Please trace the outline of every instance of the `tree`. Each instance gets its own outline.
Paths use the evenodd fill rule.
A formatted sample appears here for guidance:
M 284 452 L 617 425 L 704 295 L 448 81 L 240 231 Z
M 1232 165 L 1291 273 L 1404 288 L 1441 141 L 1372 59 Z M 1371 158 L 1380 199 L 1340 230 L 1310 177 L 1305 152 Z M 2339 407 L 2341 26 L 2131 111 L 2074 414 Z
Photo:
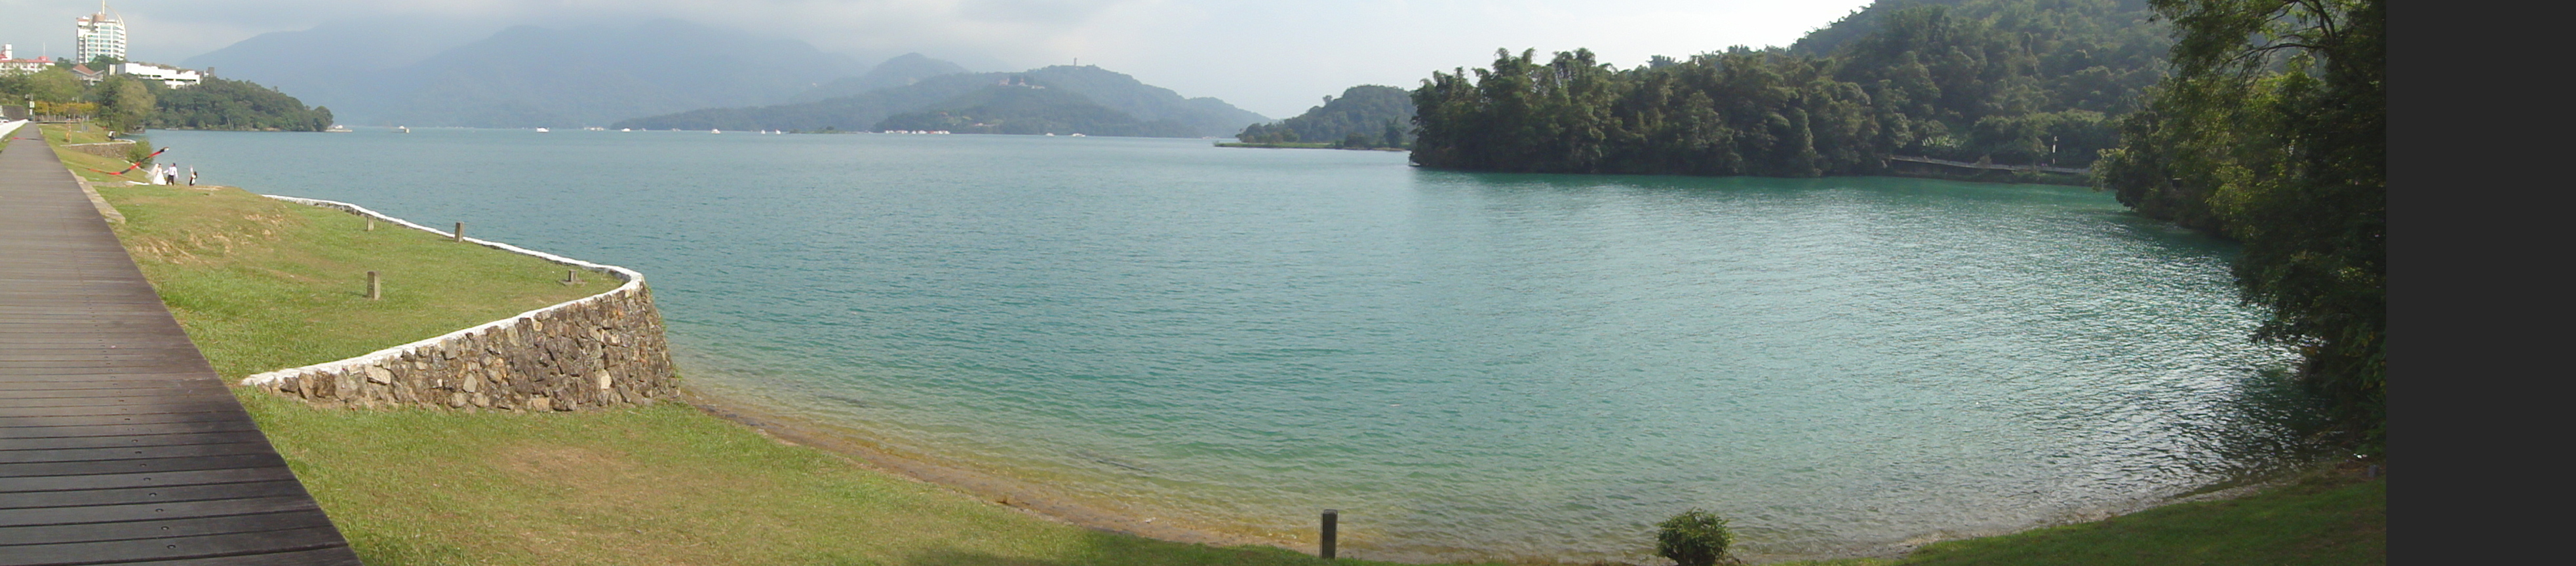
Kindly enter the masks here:
M 2217 232 L 2244 243 L 2233 271 L 2245 301 L 2270 311 L 2256 338 L 2297 347 L 2302 354 L 2301 381 L 2332 400 L 2335 415 L 2366 453 L 2384 449 L 2386 222 L 2385 6 L 2383 0 L 2150 0 L 2156 11 L 2175 23 L 2174 76 L 2155 91 L 2147 109 L 2125 121 L 2123 146 L 2106 152 L 2101 184 L 2140 212 Z
M 20 83 L 23 90 L 12 93 L 23 96 L 32 95 L 36 101 L 43 102 L 70 103 L 83 101 L 86 85 L 72 72 L 57 68 L 49 68 L 38 72 L 24 75 Z
M 127 132 L 141 131 L 153 116 L 156 106 L 156 98 L 150 87 L 142 80 L 120 75 L 102 81 L 94 88 L 93 97 L 100 107 L 99 113 L 95 120 L 102 126 L 112 130 Z

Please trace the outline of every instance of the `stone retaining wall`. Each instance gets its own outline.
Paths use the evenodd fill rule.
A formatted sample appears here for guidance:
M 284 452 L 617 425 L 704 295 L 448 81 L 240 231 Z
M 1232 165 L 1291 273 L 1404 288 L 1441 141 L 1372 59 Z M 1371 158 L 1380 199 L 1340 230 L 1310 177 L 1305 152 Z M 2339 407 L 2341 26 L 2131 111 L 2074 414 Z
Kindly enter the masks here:
M 128 157 L 132 148 L 138 143 L 132 140 L 116 140 L 110 142 L 75 144 L 62 144 L 57 147 L 103 157 L 107 157 L 122 160 Z
M 244 379 L 242 384 L 326 405 L 356 407 L 425 406 L 475 410 L 566 411 L 643 404 L 673 397 L 678 383 L 669 356 L 662 320 L 640 273 L 620 267 L 582 261 L 468 237 L 466 241 L 609 275 L 626 282 L 616 289 L 436 337 L 343 360 L 258 374 Z M 338 209 L 401 226 L 448 236 L 452 234 L 386 216 L 353 204 L 270 195 L 277 200 Z

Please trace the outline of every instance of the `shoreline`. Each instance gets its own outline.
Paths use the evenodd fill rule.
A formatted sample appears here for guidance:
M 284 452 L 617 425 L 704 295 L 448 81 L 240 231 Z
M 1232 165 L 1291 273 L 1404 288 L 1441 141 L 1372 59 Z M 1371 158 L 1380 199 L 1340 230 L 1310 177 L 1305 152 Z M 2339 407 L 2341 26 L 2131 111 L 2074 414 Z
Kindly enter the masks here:
M 1220 527 L 1111 510 L 1079 502 L 1044 484 L 943 464 L 885 448 L 864 431 L 823 423 L 811 418 L 788 415 L 745 395 L 732 395 L 684 386 L 675 399 L 705 414 L 750 429 L 785 445 L 810 447 L 842 458 L 862 468 L 940 487 L 1055 522 L 1101 531 L 1173 542 L 1219 546 L 1259 545 L 1312 554 L 1312 542 L 1225 533 Z M 2112 506 L 2063 510 L 2047 518 L 2020 527 L 1996 531 L 1930 533 L 1901 541 L 1853 544 L 1841 552 L 1814 554 L 1739 554 L 1746 564 L 1864 559 L 1897 560 L 1928 544 L 2010 535 L 2044 529 L 2097 522 L 2174 505 L 2241 498 L 2295 483 L 2301 475 L 2343 464 L 2337 460 L 2296 465 L 2253 479 L 2221 480 L 2179 493 Z M 1563 562 L 1563 558 L 1538 559 L 1522 558 L 1503 561 L 1510 564 Z
M 1012 508 L 1047 520 L 1099 531 L 1166 541 L 1224 547 L 1249 545 L 1266 546 L 1310 554 L 1315 551 L 1296 541 L 1227 533 L 1215 526 L 1109 510 L 1074 500 L 1047 486 L 1010 477 L 943 464 L 885 448 L 863 431 L 827 424 L 809 418 L 789 415 L 741 395 L 728 395 L 685 385 L 675 399 L 705 414 L 750 429 L 781 443 L 812 448 L 846 459 L 858 467 L 955 491 L 985 502 Z

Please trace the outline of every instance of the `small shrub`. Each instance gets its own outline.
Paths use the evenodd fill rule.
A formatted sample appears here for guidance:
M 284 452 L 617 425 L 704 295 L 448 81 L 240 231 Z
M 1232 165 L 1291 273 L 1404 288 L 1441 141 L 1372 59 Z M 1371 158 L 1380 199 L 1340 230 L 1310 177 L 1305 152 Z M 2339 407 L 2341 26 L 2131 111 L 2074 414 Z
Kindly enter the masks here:
M 1735 562 L 1729 554 L 1735 539 L 1724 518 L 1694 508 L 1658 524 L 1656 553 L 1675 561 L 1681 566 L 1711 566 L 1716 564 Z
M 136 143 L 129 145 L 125 159 L 130 162 L 149 165 L 153 159 L 152 154 L 152 149 L 148 140 L 135 140 Z

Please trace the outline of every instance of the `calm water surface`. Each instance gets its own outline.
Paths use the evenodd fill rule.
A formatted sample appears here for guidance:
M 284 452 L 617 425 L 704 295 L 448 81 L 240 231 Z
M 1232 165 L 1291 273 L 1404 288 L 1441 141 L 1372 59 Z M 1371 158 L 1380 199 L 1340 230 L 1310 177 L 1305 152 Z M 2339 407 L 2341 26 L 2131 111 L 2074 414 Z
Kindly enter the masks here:
M 769 399 L 791 412 L 866 430 L 901 450 L 1057 486 L 1095 505 L 1306 541 L 1318 508 L 1343 509 L 1346 556 L 1421 560 L 1506 556 L 1645 560 L 1653 522 L 1694 506 L 1732 517 L 1752 551 L 1779 556 L 1855 552 L 1911 540 L 2009 530 L 2169 495 L 2283 464 L 2297 437 L 2257 376 L 2292 359 L 2245 340 L 2259 316 L 2234 302 L 2223 244 L 2131 217 L 2107 195 L 2077 188 L 1864 178 L 1806 180 L 1490 175 L 1414 170 L 1400 153 L 1219 149 L 1202 140 L 948 136 L 562 132 L 424 129 L 412 134 L 154 133 L 169 162 L 199 167 L 206 181 L 270 193 L 351 201 L 429 225 L 466 221 L 469 233 L 647 272 L 692 384 Z

